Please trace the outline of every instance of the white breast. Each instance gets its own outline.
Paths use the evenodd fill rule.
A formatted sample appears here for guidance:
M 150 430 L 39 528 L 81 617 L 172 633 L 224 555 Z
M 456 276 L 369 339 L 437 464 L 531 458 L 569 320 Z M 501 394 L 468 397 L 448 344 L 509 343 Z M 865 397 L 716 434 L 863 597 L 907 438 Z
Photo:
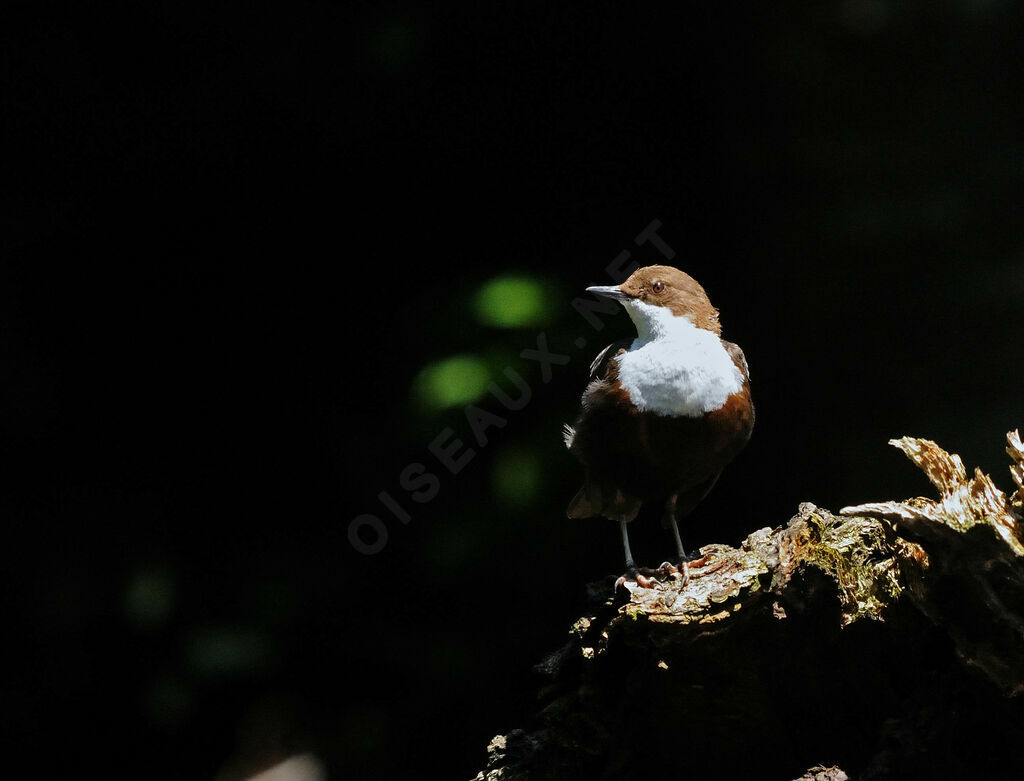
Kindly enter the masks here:
M 629 300 L 624 305 L 637 327 L 638 335 L 629 350 L 616 358 L 619 365 L 619 380 L 636 408 L 667 416 L 697 417 L 721 407 L 731 395 L 742 389 L 743 377 L 716 334 L 696 327 L 688 317 L 676 317 L 667 308 Z

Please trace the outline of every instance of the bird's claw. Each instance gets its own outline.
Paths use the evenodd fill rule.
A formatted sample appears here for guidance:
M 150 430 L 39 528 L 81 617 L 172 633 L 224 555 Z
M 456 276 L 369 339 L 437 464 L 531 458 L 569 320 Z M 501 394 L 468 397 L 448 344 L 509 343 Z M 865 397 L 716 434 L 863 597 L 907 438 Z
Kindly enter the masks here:
M 656 577 L 658 571 L 646 569 L 631 568 L 623 575 L 618 578 L 615 584 L 615 589 L 617 590 L 630 580 L 634 581 L 639 587 L 647 589 L 653 589 L 659 587 L 660 583 Z
M 685 560 L 680 567 L 670 562 L 666 561 L 656 568 L 652 569 L 646 568 L 632 568 L 616 580 L 614 588 L 618 589 L 630 580 L 634 581 L 640 588 L 653 589 L 661 587 L 664 580 L 673 579 L 683 571 L 684 583 L 689 579 L 686 573 L 687 566 Z
M 660 584 L 656 578 L 648 577 L 637 571 L 635 578 L 638 585 L 644 588 L 651 589 L 658 587 Z
M 699 567 L 706 566 L 711 559 L 711 554 L 701 555 L 699 549 L 692 555 L 684 555 L 678 565 L 672 562 L 664 561 L 655 569 L 632 567 L 623 575 L 618 578 L 614 587 L 616 591 L 631 579 L 640 587 L 648 589 L 660 588 L 664 580 L 680 578 L 682 586 L 686 586 L 690 580 L 690 566 Z

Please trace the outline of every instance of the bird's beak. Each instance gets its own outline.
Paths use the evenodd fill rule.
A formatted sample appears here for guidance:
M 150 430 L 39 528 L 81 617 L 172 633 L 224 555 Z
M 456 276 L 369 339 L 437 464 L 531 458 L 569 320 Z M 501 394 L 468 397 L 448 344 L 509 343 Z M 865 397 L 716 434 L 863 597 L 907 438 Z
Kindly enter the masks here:
M 619 286 L 594 286 L 586 288 L 586 292 L 593 293 L 593 294 L 621 301 L 628 300 L 633 297 L 621 290 Z

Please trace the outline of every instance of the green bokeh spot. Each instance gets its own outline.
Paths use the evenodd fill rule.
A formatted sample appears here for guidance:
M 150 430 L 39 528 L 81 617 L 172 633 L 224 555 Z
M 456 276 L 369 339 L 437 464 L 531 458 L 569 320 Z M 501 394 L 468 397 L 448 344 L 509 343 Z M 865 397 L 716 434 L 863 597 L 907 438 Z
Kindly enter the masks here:
M 541 464 L 537 454 L 532 451 L 512 448 L 498 455 L 493 465 L 492 482 L 496 496 L 504 503 L 520 505 L 526 505 L 532 503 L 539 493 L 543 482 Z
M 524 276 L 503 276 L 488 281 L 474 294 L 473 307 L 477 318 L 482 324 L 504 328 L 515 328 L 542 325 L 550 319 L 551 311 L 550 299 L 545 286 L 540 280 Z
M 470 403 L 483 395 L 490 381 L 490 373 L 484 360 L 474 355 L 457 355 L 429 365 L 421 371 L 415 382 L 417 395 L 428 406 L 439 409 Z
M 272 651 L 269 639 L 260 632 L 255 630 L 225 626 L 198 629 L 188 639 L 187 654 L 190 667 L 201 675 L 215 676 L 263 671 L 271 662 Z
M 170 575 L 163 571 L 156 569 L 137 572 L 128 585 L 124 597 L 124 608 L 127 619 L 133 624 L 144 629 L 152 629 L 164 623 L 172 612 L 175 601 L 175 584 Z

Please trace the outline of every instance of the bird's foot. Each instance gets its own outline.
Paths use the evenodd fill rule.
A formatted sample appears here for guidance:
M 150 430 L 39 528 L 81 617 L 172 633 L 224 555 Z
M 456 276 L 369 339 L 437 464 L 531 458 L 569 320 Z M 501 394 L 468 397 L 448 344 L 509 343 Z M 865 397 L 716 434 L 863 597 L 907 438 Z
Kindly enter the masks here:
M 714 557 L 710 553 L 701 555 L 699 548 L 694 554 L 686 557 L 682 560 L 688 567 L 697 568 L 702 568 L 707 567 Z
M 703 555 L 698 548 L 691 554 L 684 554 L 678 564 L 668 561 L 662 562 L 656 569 L 647 568 L 629 567 L 626 573 L 619 577 L 614 585 L 616 590 L 628 582 L 635 582 L 638 587 L 649 589 L 660 588 L 665 581 L 674 580 L 680 578 L 682 587 L 690 582 L 690 567 L 700 568 L 706 566 L 711 559 L 711 554 Z
M 663 571 L 669 576 L 680 575 L 683 587 L 689 583 L 689 558 L 683 558 L 678 566 L 669 562 L 663 562 L 659 569 Z
M 687 559 L 684 559 L 677 565 L 667 561 L 662 563 L 659 567 L 657 571 L 665 577 L 670 578 L 681 577 L 681 585 L 684 586 L 689 582 L 689 569 Z
M 616 589 L 628 582 L 632 581 L 642 588 L 652 589 L 658 587 L 659 583 L 656 576 L 659 572 L 646 568 L 629 567 L 626 573 L 619 577 L 615 585 Z
M 680 567 L 666 561 L 654 569 L 630 567 L 625 575 L 620 576 L 616 582 L 615 587 L 617 589 L 629 581 L 634 581 L 639 587 L 651 589 L 659 587 L 664 581 L 672 578 L 680 573 Z
M 707 563 L 710 559 L 710 555 L 703 555 L 698 547 L 693 553 L 687 554 L 684 550 L 680 558 L 679 570 L 682 574 L 683 585 L 685 586 L 690 581 L 690 567 L 701 567 Z

